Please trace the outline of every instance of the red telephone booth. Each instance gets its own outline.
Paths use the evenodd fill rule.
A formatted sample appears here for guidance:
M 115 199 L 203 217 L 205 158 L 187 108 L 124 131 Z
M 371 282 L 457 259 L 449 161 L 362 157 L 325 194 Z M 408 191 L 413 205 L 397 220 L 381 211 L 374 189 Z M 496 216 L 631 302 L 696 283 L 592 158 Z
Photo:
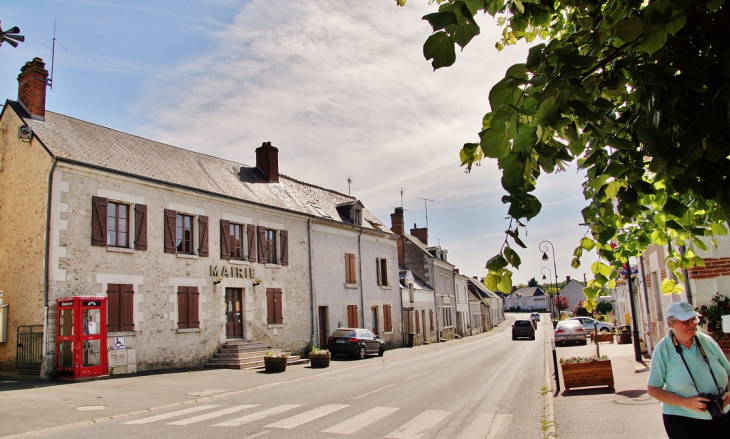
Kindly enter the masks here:
M 58 377 L 76 379 L 108 375 L 107 342 L 107 314 L 106 297 L 88 297 L 80 296 L 57 300 L 57 333 L 56 344 Z

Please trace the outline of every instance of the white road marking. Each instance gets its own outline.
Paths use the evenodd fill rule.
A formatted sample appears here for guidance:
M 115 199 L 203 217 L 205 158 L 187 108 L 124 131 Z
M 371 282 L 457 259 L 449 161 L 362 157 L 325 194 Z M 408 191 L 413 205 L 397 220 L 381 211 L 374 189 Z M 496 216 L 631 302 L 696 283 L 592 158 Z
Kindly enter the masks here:
M 486 439 L 492 439 L 496 436 L 503 424 L 507 417 L 512 415 L 503 414 L 499 413 L 501 414 L 496 414 L 488 435 L 487 434 Z
M 290 404 L 288 405 L 282 405 L 266 410 L 261 411 L 253 414 L 238 418 L 223 423 L 215 424 L 213 426 L 238 426 L 263 419 L 269 416 L 281 413 L 302 406 L 298 404 Z
M 250 408 L 257 407 L 258 403 L 254 405 L 243 405 L 232 407 L 225 409 L 205 414 L 182 420 L 169 423 L 166 425 L 187 425 L 198 422 L 222 416 L 233 413 Z
M 393 386 L 395 384 L 391 384 L 386 386 L 375 390 L 365 394 L 361 395 L 357 397 L 353 398 L 353 400 L 357 400 L 358 399 L 363 398 L 370 395 L 388 388 Z
M 417 439 L 421 437 L 423 432 L 434 427 L 442 421 L 451 412 L 441 411 L 427 410 L 385 437 L 389 439 Z
M 453 363 L 453 361 L 452 361 L 445 363 L 439 366 L 439 368 L 444 367 L 448 365 Z
M 400 409 L 393 407 L 374 407 L 374 408 L 362 413 L 322 431 L 326 433 L 352 434 L 368 425 L 377 421 L 380 419 Z
M 427 371 L 405 378 L 408 380 L 428 373 L 432 371 L 431 370 L 427 370 Z
M 200 406 L 194 407 L 177 411 L 132 421 L 126 422 L 123 424 L 145 424 L 184 415 L 205 410 L 212 408 L 219 407 L 219 405 L 204 405 Z
M 347 405 L 334 404 L 325 405 L 309 411 L 291 417 L 265 426 L 264 428 L 281 428 L 290 429 L 322 417 L 350 406 Z
M 463 433 L 459 437 L 459 439 L 494 439 L 508 416 L 507 414 L 483 413 L 479 413 L 476 417 Z

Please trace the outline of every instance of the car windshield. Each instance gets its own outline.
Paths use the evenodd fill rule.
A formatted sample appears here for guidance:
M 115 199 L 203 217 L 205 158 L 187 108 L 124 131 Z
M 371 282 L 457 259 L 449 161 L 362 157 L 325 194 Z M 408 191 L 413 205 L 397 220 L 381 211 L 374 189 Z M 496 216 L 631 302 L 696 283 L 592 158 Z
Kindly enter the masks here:
M 332 333 L 332 337 L 355 337 L 356 335 L 355 331 L 351 330 L 336 330 Z
M 515 321 L 515 326 L 531 326 L 531 323 L 528 321 L 525 320 Z
M 580 322 L 575 320 L 569 320 L 565 321 L 562 321 L 558 323 L 558 327 L 575 327 L 580 326 Z

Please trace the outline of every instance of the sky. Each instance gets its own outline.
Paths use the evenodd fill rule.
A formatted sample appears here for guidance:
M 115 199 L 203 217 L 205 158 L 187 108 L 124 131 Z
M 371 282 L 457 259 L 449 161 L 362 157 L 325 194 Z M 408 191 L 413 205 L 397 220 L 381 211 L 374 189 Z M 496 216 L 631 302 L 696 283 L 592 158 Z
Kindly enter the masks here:
M 48 110 L 165 143 L 246 164 L 255 164 L 255 148 L 268 140 L 279 149 L 279 170 L 283 175 L 355 196 L 388 227 L 395 207 L 404 206 L 406 228 L 429 226 L 429 245 L 440 244 L 463 275 L 484 277 L 486 261 L 499 252 L 509 223 L 496 161 L 488 159 L 468 173 L 460 165 L 458 153 L 464 143 L 477 142 L 482 118 L 489 111 L 488 92 L 512 64 L 525 62 L 528 46 L 521 44 L 498 52 L 494 46 L 502 32 L 490 15 L 476 17 L 483 32 L 458 54 L 455 66 L 434 71 L 421 50 L 432 29 L 422 16 L 437 10 L 425 0 L 410 0 L 402 9 L 392 0 L 342 0 L 327 2 L 251 0 L 37 0 L 0 3 L 0 20 L 3 30 L 17 25 L 27 40 L 16 48 L 0 45 L 0 99 L 17 99 L 17 76 L 24 63 L 38 56 L 51 68 L 55 22 L 56 38 L 52 88 L 46 93 Z M 527 235 L 520 235 L 528 248 L 518 250 L 523 263 L 513 276 L 515 285 L 533 278 L 585 278 L 596 255 L 587 255 L 577 271 L 570 266 L 573 251 L 586 232 L 580 212 L 585 205 L 581 184 L 585 177 L 573 167 L 564 172 L 539 178 L 536 194 L 543 204 L 541 215 L 527 223 Z M 543 261 L 539 243 L 548 240 L 548 262 Z

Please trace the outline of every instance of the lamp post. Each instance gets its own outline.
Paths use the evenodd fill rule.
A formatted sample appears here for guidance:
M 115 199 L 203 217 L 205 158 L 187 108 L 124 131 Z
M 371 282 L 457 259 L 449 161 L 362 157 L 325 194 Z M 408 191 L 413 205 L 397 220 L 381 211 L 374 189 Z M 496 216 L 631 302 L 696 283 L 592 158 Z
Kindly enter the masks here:
M 541 272 L 543 276 L 542 277 L 543 281 L 547 280 L 547 282 L 552 288 L 552 275 L 550 269 L 547 267 L 542 267 Z M 549 304 L 549 309 L 551 313 L 551 317 L 554 317 L 554 303 L 552 303 L 552 297 L 548 292 Z M 545 270 L 547 270 L 548 274 L 546 277 L 545 273 Z M 546 288 L 547 290 L 547 285 Z
M 554 248 L 553 244 L 550 241 L 546 240 L 539 243 L 539 251 L 543 252 L 542 261 L 549 261 L 549 256 L 547 255 L 548 245 L 552 252 L 554 268 L 553 273 L 555 277 L 555 286 L 558 312 L 557 315 L 558 320 L 560 320 L 561 305 L 560 302 L 560 294 L 558 290 L 558 278 L 555 259 Z

